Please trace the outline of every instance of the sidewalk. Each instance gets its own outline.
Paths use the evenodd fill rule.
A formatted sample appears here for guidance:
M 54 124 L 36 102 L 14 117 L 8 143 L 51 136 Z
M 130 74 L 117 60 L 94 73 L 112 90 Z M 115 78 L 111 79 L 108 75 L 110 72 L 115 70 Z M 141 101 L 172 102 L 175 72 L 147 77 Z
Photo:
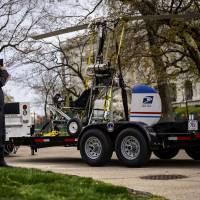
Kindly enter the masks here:
M 112 161 L 107 166 L 101 167 L 90 167 L 82 161 L 79 152 L 74 148 L 69 148 L 59 147 L 40 149 L 36 156 L 30 156 L 30 148 L 22 147 L 17 154 L 7 158 L 9 164 L 16 166 L 32 168 L 36 168 L 44 170 L 48 170 L 59 173 L 75 175 L 87 177 L 91 177 L 95 179 L 110 183 L 117 185 L 121 185 L 136 190 L 148 192 L 165 197 L 172 200 L 200 200 L 200 162 L 192 160 L 186 156 L 184 152 L 181 152 L 175 159 L 167 161 L 158 160 L 153 155 L 149 164 L 142 168 L 127 168 L 119 164 L 118 160 L 114 156 Z M 168 175 L 176 174 L 188 176 L 184 179 L 170 180 L 150 180 L 142 179 L 139 177 L 150 175 Z

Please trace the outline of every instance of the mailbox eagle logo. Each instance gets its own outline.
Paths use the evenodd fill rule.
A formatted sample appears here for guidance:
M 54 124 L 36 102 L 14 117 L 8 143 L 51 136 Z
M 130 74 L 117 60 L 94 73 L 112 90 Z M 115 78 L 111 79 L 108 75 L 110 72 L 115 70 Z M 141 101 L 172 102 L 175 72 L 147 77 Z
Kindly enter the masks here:
M 143 99 L 143 104 L 144 104 L 148 105 L 153 103 L 153 101 L 154 97 L 152 96 L 145 96 Z

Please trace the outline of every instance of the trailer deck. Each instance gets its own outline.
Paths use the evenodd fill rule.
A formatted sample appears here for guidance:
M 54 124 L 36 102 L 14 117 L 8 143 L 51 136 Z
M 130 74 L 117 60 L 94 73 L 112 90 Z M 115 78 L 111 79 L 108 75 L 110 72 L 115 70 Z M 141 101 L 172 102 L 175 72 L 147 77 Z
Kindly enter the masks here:
M 48 146 L 48 147 L 55 146 L 76 146 L 77 144 L 78 138 L 73 137 L 69 136 L 63 136 L 51 137 L 41 136 L 38 136 L 34 137 L 20 137 L 10 138 L 10 141 L 17 146 L 23 145 L 26 146 L 34 145 L 40 148 Z

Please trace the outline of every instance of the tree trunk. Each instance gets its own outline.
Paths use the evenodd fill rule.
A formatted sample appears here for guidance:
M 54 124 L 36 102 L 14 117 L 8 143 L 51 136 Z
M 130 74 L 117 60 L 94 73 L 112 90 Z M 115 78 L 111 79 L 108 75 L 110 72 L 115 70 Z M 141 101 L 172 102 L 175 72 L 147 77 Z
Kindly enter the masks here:
M 47 109 L 48 99 L 47 101 L 48 97 L 48 92 L 45 96 L 45 102 L 44 106 L 45 116 L 45 123 L 46 123 L 48 119 Z
M 160 95 L 162 103 L 162 108 L 163 120 L 170 120 L 170 121 L 174 119 L 172 107 L 172 105 L 169 86 L 167 79 L 167 75 L 168 76 L 166 72 L 165 67 L 163 64 L 162 58 L 160 57 L 153 57 L 153 61 L 155 66 L 154 66 L 157 78 L 157 83 L 158 91 Z
M 170 95 L 169 90 L 169 85 L 167 79 L 168 76 L 166 70 L 164 63 L 162 59 L 162 55 L 161 48 L 159 44 L 159 40 L 156 35 L 159 29 L 159 28 L 162 24 L 162 22 L 157 21 L 156 23 L 149 21 L 145 21 L 147 34 L 148 36 L 148 40 L 150 48 L 150 50 L 153 55 L 152 60 L 154 64 L 154 67 L 157 79 L 157 83 L 158 91 L 160 95 L 162 103 L 162 106 L 163 120 L 173 120 L 173 114 Z M 153 15 L 157 13 L 157 9 L 156 6 L 157 1 L 149 1 L 143 0 L 145 1 L 139 2 L 139 1 L 135 3 L 135 6 L 142 15 Z
M 188 33 L 185 31 L 184 33 L 183 31 L 181 35 L 180 33 L 180 38 L 182 39 L 183 43 L 184 47 L 185 46 L 189 53 L 190 57 L 193 61 L 194 62 L 199 73 L 200 73 L 200 53 L 199 48 L 200 50 L 200 45 L 198 45 L 199 41 L 195 41 L 195 40 L 192 36 L 192 35 Z
M 153 31 L 151 27 L 147 25 L 147 30 L 150 48 L 151 52 L 153 55 L 152 60 L 154 64 L 154 67 L 157 79 L 157 85 L 160 96 L 161 97 L 162 105 L 163 120 L 173 120 L 174 116 L 173 117 L 173 112 L 171 103 L 170 91 L 168 81 L 167 79 L 168 75 L 166 71 L 166 69 L 161 56 L 162 54 L 160 46 L 159 45 L 158 46 L 159 42 Z

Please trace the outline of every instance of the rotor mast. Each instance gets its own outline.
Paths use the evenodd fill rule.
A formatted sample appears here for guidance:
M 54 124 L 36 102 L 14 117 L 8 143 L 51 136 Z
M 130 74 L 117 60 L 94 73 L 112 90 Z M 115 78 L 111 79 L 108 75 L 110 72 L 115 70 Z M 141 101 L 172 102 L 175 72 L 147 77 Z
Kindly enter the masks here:
M 103 50 L 105 42 L 106 36 L 106 22 L 104 21 L 105 22 L 101 22 L 97 23 L 98 32 L 97 41 L 97 51 L 95 60 L 95 64 L 103 64 L 104 59 L 103 56 Z

